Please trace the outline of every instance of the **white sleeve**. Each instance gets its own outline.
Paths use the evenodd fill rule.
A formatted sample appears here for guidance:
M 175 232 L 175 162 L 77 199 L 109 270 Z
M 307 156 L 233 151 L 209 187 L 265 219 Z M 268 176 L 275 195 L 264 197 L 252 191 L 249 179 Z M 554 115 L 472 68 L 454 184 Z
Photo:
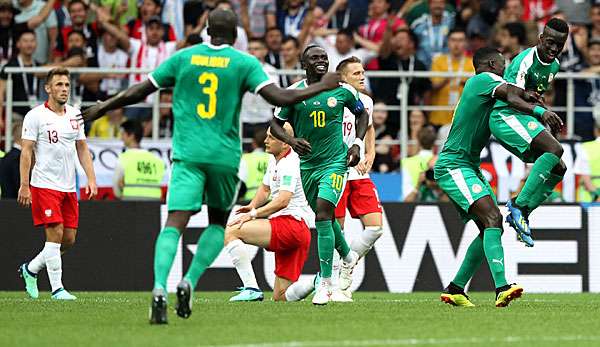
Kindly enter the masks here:
M 37 113 L 31 111 L 26 114 L 23 122 L 22 133 L 22 139 L 34 141 L 38 140 L 39 125 Z
M 129 41 L 130 45 L 129 49 L 129 53 L 130 57 L 134 58 L 138 58 L 135 56 L 137 55 L 139 50 L 141 47 L 141 40 L 136 39 L 134 38 L 130 38 Z M 135 62 L 132 62 L 132 66 L 135 66 Z
M 280 181 L 280 190 L 288 191 L 293 193 L 299 180 L 299 161 L 295 160 L 291 158 L 285 158 L 280 161 L 279 171 Z
M 586 152 L 582 149 L 580 144 L 576 146 L 576 159 L 574 165 L 573 170 L 576 175 L 590 175 L 591 171 L 588 158 Z
M 246 32 L 242 28 L 238 27 L 237 28 L 237 34 L 238 36 L 236 40 L 236 45 L 238 49 L 244 52 L 248 52 L 248 38 Z
M 372 126 L 373 122 L 373 112 L 374 104 L 372 98 L 366 95 L 360 99 L 363 103 L 364 107 L 367 112 L 369 116 L 368 126 Z

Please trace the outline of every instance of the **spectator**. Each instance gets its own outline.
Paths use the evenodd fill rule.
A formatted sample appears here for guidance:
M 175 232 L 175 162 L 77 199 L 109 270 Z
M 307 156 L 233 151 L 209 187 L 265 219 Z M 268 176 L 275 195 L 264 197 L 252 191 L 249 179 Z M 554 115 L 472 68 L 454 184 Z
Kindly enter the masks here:
M 580 177 L 580 186 L 577 193 L 577 201 L 582 202 L 600 202 L 600 114 L 596 114 L 595 123 L 595 138 L 582 144 L 578 151 L 574 166 L 574 173 Z
M 386 125 L 388 114 L 385 103 L 381 101 L 377 101 L 374 103 L 373 118 L 373 125 L 375 133 L 375 137 L 376 141 L 389 141 L 394 139 L 393 132 L 389 131 Z M 375 156 L 372 168 L 373 171 L 384 173 L 394 171 L 397 167 L 397 161 L 395 161 L 392 152 L 392 147 L 390 144 L 382 143 L 376 143 L 375 150 Z
M 436 134 L 434 128 L 429 125 L 420 129 L 417 136 L 419 151 L 414 155 L 403 159 L 401 163 L 404 201 L 410 202 L 419 201 L 428 201 L 425 197 L 431 195 L 424 192 L 432 193 L 429 191 L 432 187 L 429 181 L 433 181 L 433 177 L 429 177 L 424 173 L 432 169 L 435 161 L 432 149 L 436 139 Z
M 440 53 L 447 53 L 448 49 L 448 34 L 450 30 L 454 25 L 454 15 L 445 9 L 445 4 L 444 0 L 429 0 L 429 5 L 430 13 L 423 15 L 412 23 L 411 28 L 417 36 L 419 41 L 419 48 L 417 52 L 417 58 L 424 63 L 427 67 L 431 66 L 433 56 Z
M 257 38 L 264 37 L 268 28 L 276 26 L 276 13 L 277 9 L 275 0 L 232 0 L 232 4 L 248 36 L 252 38 Z
M 364 48 L 356 49 L 355 36 L 351 30 L 347 29 L 337 30 L 337 33 L 331 41 L 331 36 L 327 37 L 315 36 L 314 42 L 324 48 L 328 55 L 329 61 L 329 70 L 334 71 L 339 63 L 343 60 L 353 56 L 359 58 L 365 66 L 371 60 L 377 57 L 378 46 L 376 45 L 371 46 L 371 49 Z M 324 30 L 325 33 L 332 29 Z M 358 35 L 357 38 L 361 39 Z
M 170 23 L 174 29 L 175 35 L 175 40 L 184 40 L 186 36 L 185 34 L 184 13 L 184 3 L 188 0 L 164 0 L 162 3 L 162 12 L 161 14 L 163 23 Z
M 518 22 L 511 22 L 504 24 L 498 33 L 497 38 L 501 51 L 507 61 L 507 65 L 522 51 L 523 47 L 526 43 L 526 32 L 525 28 L 522 23 Z
M 437 55 L 434 59 L 432 64 L 431 71 L 436 72 L 453 72 L 457 74 L 470 73 L 474 73 L 472 59 L 466 55 L 466 34 L 464 30 L 460 29 L 452 29 L 448 35 L 448 43 L 449 53 Z M 431 79 L 432 85 L 431 104 L 435 106 L 455 106 L 458 102 L 467 78 L 447 78 L 433 77 Z M 452 119 L 453 110 L 443 111 L 431 111 L 429 119 L 430 123 L 437 127 L 450 123 Z
M 45 22 L 52 10 L 55 0 L 48 0 L 40 12 L 26 21 L 18 24 L 15 23 L 15 16 L 18 12 L 9 0 L 0 0 L 0 66 L 5 64 L 10 59 L 17 54 L 17 50 L 16 43 L 21 32 L 29 29 L 33 30 Z
M 12 111 L 23 117 L 33 107 L 37 105 L 40 97 L 40 81 L 36 75 L 28 73 L 12 74 L 13 88 L 13 102 L 28 102 L 28 106 L 14 106 Z M 17 41 L 17 48 L 19 53 L 7 63 L 4 67 L 33 67 L 43 65 L 34 59 L 34 54 L 37 43 L 35 32 L 29 29 L 22 31 Z M 0 119 L 3 119 L 2 115 L 5 109 L 4 104 L 4 96 L 6 89 L 6 81 L 8 77 L 3 68 L 0 74 Z
M 264 144 L 267 134 L 265 130 L 260 129 L 253 135 L 252 150 L 250 153 L 243 153 L 240 164 L 239 175 L 241 181 L 244 182 L 247 191 L 241 200 L 250 201 L 255 196 L 258 189 L 262 183 L 264 175 L 266 174 L 267 168 L 271 155 L 265 152 L 265 144 Z
M 92 138 L 111 139 L 118 139 L 121 135 L 121 125 L 127 120 L 124 114 L 123 108 L 119 108 L 112 111 L 110 111 L 105 115 L 99 118 L 92 123 L 91 128 L 89 132 L 88 137 Z
M 574 0 L 556 0 L 556 4 L 558 11 L 562 12 L 565 16 L 566 20 L 570 23 L 580 25 L 586 25 L 590 24 L 589 12 L 591 7 L 590 1 Z
M 504 24 L 511 22 L 518 22 L 522 23 L 526 30 L 527 35 L 526 46 L 529 47 L 536 45 L 538 40 L 539 29 L 537 25 L 533 20 L 524 20 L 524 8 L 521 0 L 506 0 L 506 3 L 500 12 L 494 28 L 495 33 L 496 32 L 500 31 Z
M 165 165 L 162 159 L 150 152 L 140 148 L 140 143 L 142 139 L 142 127 L 138 122 L 132 121 L 127 121 L 122 124 L 121 138 L 127 150 L 119 155 L 113 178 L 113 189 L 115 196 L 124 200 L 138 200 L 148 201 L 161 200 L 162 195 L 161 186 L 165 172 Z
M 59 31 L 59 35 L 60 35 L 60 31 L 63 27 L 70 26 L 71 24 L 71 19 L 68 10 L 68 6 L 69 0 L 59 0 L 57 4 L 54 7 L 54 12 L 56 16 L 57 20 L 57 26 Z
M 240 115 L 243 125 L 243 138 L 251 138 L 257 130 L 261 130 L 266 131 L 273 116 L 273 106 L 267 102 L 259 95 L 247 93 L 243 96 Z M 267 54 L 267 48 L 263 40 L 257 39 L 251 39 L 249 46 L 249 53 L 254 56 L 260 61 L 264 71 L 268 73 L 275 80 L 279 79 L 275 76 L 276 69 L 264 61 Z
M 409 143 L 407 153 L 408 156 L 412 156 L 417 154 L 419 152 L 420 148 L 418 140 L 418 135 L 421 129 L 427 125 L 428 123 L 427 115 L 423 111 L 419 110 L 414 110 L 409 113 L 409 117 L 408 121 L 410 130 L 409 135 Z
M 248 38 L 246 32 L 242 27 L 238 25 L 237 28 L 237 37 L 234 46 L 237 49 L 246 52 L 248 49 Z M 232 6 L 229 0 L 219 0 L 217 3 L 217 8 L 224 10 L 234 11 L 233 10 Z M 207 26 L 202 29 L 201 36 L 204 42 L 210 42 L 210 37 L 208 34 Z
M 420 61 L 415 55 L 417 47 L 417 39 L 412 31 L 405 29 L 400 29 L 392 36 L 392 28 L 389 24 L 381 46 L 378 59 L 380 68 L 387 71 L 403 71 L 411 73 L 414 71 L 427 71 L 425 64 Z M 401 79 L 391 78 L 381 78 L 377 80 L 371 80 L 371 85 L 374 93 L 388 105 L 400 105 L 402 96 L 401 91 Z M 414 78 L 410 77 L 405 80 L 409 83 L 407 105 L 421 105 L 429 96 L 429 91 L 431 88 L 431 81 L 427 78 Z M 399 112 L 393 111 L 388 119 L 388 125 L 395 134 L 399 127 Z
M 94 102 L 98 100 L 99 96 L 99 77 L 102 75 L 94 74 L 79 74 L 76 73 L 72 74 L 71 101 L 74 106 L 79 108 L 82 102 Z M 88 56 L 89 49 L 85 35 L 82 31 L 74 30 L 69 33 L 67 38 L 68 46 L 70 47 L 65 58 L 71 57 L 75 55 L 80 55 L 85 58 L 80 67 L 98 67 L 97 55 Z
M 127 66 L 129 57 L 127 53 L 118 47 L 118 42 L 116 37 L 108 31 L 103 30 L 100 36 L 101 40 L 98 50 L 97 60 L 98 62 L 98 66 L 102 68 L 126 68 Z M 128 85 L 127 81 L 123 75 L 115 74 L 110 74 L 106 75 L 96 75 L 100 80 L 99 91 L 100 99 L 105 99 L 109 95 L 115 95 L 120 91 L 126 89 Z M 116 26 L 116 23 L 112 23 Z
M 555 0 L 521 0 L 524 10 L 522 19 L 526 21 L 535 21 L 538 26 L 538 32 L 540 32 L 547 20 L 549 20 L 558 9 L 556 5 Z
M 325 26 L 331 29 L 341 30 L 342 29 L 348 29 L 352 31 L 356 30 L 361 25 L 365 22 L 365 15 L 368 11 L 368 9 L 365 5 L 366 1 L 356 0 L 335 0 L 330 2 L 323 8 L 328 8 L 321 19 L 320 25 Z
M 163 23 L 160 17 L 161 11 L 161 0 L 143 0 L 139 12 L 139 18 L 129 21 L 125 27 L 126 31 L 131 38 L 137 39 L 143 41 L 148 41 L 146 36 L 148 31 L 145 27 L 152 18 L 159 18 L 159 23 L 162 27 L 162 33 L 163 35 L 162 40 L 166 42 L 177 40 L 173 27 L 167 23 Z
M 281 48 L 281 64 L 280 68 L 287 70 L 301 70 L 302 66 L 300 60 L 300 46 L 299 42 L 296 38 L 288 36 L 283 41 Z M 280 85 L 283 87 L 288 87 L 294 83 L 302 79 L 304 77 L 300 75 L 280 75 Z
M 600 2 L 597 2 L 593 4 L 590 10 L 590 14 L 591 26 L 589 32 L 589 38 L 592 39 L 590 38 L 600 37 Z
M 390 2 L 389 0 L 372 0 L 369 5 L 369 18 L 366 24 L 360 27 L 359 31 L 359 35 L 366 40 L 370 41 L 375 44 L 381 43 L 383 39 L 387 27 L 391 26 L 392 31 L 396 31 L 401 28 L 406 27 L 406 24 L 403 19 L 397 17 L 389 14 Z M 377 70 L 381 68 L 378 63 L 378 61 L 373 61 L 369 64 L 367 64 L 367 69 L 372 70 Z
M 21 143 L 22 121 L 16 121 L 12 126 L 12 131 L 13 145 L 11 149 L 4 157 L 0 159 L 0 197 L 3 199 L 10 199 L 17 200 L 18 192 L 20 185 L 20 171 L 19 167 L 21 150 Z
M 267 46 L 268 52 L 265 61 L 276 68 L 281 68 L 281 57 L 280 53 L 283 40 L 283 36 L 281 30 L 276 27 L 269 27 L 265 35 L 265 42 Z
M 173 116 L 172 109 L 173 93 L 171 89 L 161 90 L 160 97 L 160 101 L 161 105 L 159 109 L 159 137 L 164 138 L 171 138 L 173 130 Z M 163 105 L 168 104 L 170 105 Z
M 308 13 L 315 8 L 309 8 L 305 5 L 303 0 L 286 0 L 284 6 L 279 12 L 277 25 L 281 30 L 283 35 L 286 36 L 299 37 L 300 32 L 302 31 L 304 20 Z
M 597 108 L 600 103 L 600 78 L 594 78 L 590 79 L 578 79 L 574 80 L 575 89 L 574 98 L 575 107 L 592 107 Z M 575 126 L 574 133 L 583 141 L 591 141 L 595 139 L 594 128 L 594 117 L 593 112 L 575 112 Z M 583 72 L 600 74 L 600 37 L 590 39 L 588 46 L 588 62 L 582 70 Z
M 186 36 L 185 43 L 184 47 L 189 47 L 194 45 L 203 43 L 203 41 L 200 35 L 198 34 L 192 33 Z
M 97 56 L 97 52 L 98 30 L 96 22 L 87 23 L 88 15 L 88 6 L 81 0 L 71 0 L 68 6 L 68 9 L 71 20 L 71 25 L 63 27 L 58 38 L 55 56 L 59 61 L 65 57 L 70 47 L 69 44 L 69 34 L 74 31 L 81 32 L 86 40 L 86 44 L 85 48 L 87 57 L 89 58 Z
M 56 15 L 51 11 L 46 20 L 41 24 L 35 28 L 35 35 L 37 39 L 37 46 L 33 56 L 34 60 L 43 64 L 48 62 L 56 45 L 58 34 Z M 18 0 L 17 4 L 17 8 L 21 12 L 15 16 L 15 23 L 17 24 L 27 22 L 31 19 L 41 14 L 46 4 L 40 0 Z
M 135 20 L 138 16 L 138 0 L 99 0 L 100 4 L 104 10 L 108 12 L 117 25 L 124 27 L 130 21 Z

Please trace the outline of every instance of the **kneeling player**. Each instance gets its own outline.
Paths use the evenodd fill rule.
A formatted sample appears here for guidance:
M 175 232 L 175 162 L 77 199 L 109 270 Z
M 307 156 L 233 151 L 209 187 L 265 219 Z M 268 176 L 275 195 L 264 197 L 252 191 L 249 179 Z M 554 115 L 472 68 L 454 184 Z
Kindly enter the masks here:
M 306 220 L 310 210 L 304 194 L 300 178 L 300 163 L 298 155 L 287 144 L 274 138 L 269 130 L 265 141 L 266 151 L 272 155 L 262 185 L 251 202 L 246 206 L 241 207 L 236 213 L 244 213 L 228 225 L 225 232 L 225 248 L 230 256 L 243 283 L 244 288 L 239 294 L 231 298 L 230 301 L 258 301 L 264 299 L 263 292 L 259 289 L 245 244 L 252 244 L 275 252 L 276 275 L 273 299 L 277 301 L 296 301 L 304 298 L 314 290 L 313 281 L 297 282 L 308 254 L 311 236 Z M 287 122 L 284 128 L 289 135 L 293 137 L 293 130 Z M 271 194 L 272 200 L 263 206 Z

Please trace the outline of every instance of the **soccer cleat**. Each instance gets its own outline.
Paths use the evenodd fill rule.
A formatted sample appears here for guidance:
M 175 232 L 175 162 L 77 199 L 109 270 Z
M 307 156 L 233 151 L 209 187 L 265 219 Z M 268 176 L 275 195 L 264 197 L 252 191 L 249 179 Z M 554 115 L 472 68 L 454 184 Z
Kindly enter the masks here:
M 519 241 L 523 242 L 528 247 L 534 247 L 534 242 L 531 236 L 531 231 L 529 227 L 528 220 L 521 210 L 513 205 L 512 201 L 510 199 L 506 205 L 509 213 L 506 218 L 506 222 L 516 231 Z
M 36 299 L 39 297 L 39 293 L 37 285 L 37 276 L 33 275 L 27 268 L 28 263 L 25 263 L 20 266 L 18 270 L 20 277 L 24 279 L 25 284 L 25 288 L 27 293 L 31 298 Z
M 504 307 L 508 306 L 510 302 L 522 296 L 524 289 L 520 286 L 516 284 L 512 284 L 506 287 L 509 287 L 505 290 L 498 292 L 496 296 L 495 307 Z
M 192 309 L 192 294 L 193 294 L 190 283 L 184 279 L 178 284 L 176 292 L 177 297 L 176 310 L 176 314 L 180 317 L 185 319 L 189 318 L 192 312 L 191 307 Z
M 462 307 L 474 307 L 475 305 L 470 301 L 469 297 L 465 294 L 458 294 L 442 293 L 440 298 L 443 303 L 449 304 L 453 306 Z
M 331 292 L 330 302 L 353 302 L 353 299 L 345 294 L 346 292 L 339 289 L 336 289 Z
M 353 255 L 353 259 L 350 263 L 343 262 L 340 270 L 339 281 L 339 286 L 342 291 L 347 290 L 351 286 L 352 282 L 352 273 L 354 268 L 358 262 L 360 258 L 358 254 L 352 250 L 349 252 Z
M 52 293 L 51 299 L 58 300 L 73 300 L 78 299 L 73 295 L 71 294 L 63 288 L 61 288 Z
M 150 311 L 150 324 L 168 324 L 167 317 L 167 300 L 165 295 L 161 293 L 154 293 L 153 291 L 153 296 Z
M 316 289 L 316 291 L 313 297 L 312 302 L 314 305 L 326 305 L 331 299 L 332 292 L 331 291 L 330 284 L 327 283 L 323 281 L 320 281 L 319 285 Z
M 263 301 L 264 297 L 263 293 L 260 289 L 248 287 L 244 287 L 238 294 L 234 296 L 229 299 L 230 302 L 240 302 L 259 301 Z

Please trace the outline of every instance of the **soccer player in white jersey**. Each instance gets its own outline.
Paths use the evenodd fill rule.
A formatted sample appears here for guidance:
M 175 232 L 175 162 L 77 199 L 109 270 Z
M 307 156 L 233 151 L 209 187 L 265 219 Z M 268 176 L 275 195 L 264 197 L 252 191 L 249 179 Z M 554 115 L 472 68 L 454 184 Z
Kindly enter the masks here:
M 305 197 L 300 176 L 300 159 L 290 146 L 272 136 L 269 128 L 265 142 L 266 151 L 272 155 L 262 184 L 255 196 L 249 204 L 238 209 L 236 213 L 241 215 L 227 226 L 224 239 L 225 247 L 243 283 L 243 289 L 239 294 L 231 298 L 230 301 L 261 301 L 264 297 L 258 286 L 248 253 L 246 249 L 246 244 L 254 245 L 275 252 L 275 280 L 273 299 L 277 301 L 298 301 L 309 295 L 314 289 L 314 281 L 298 281 L 308 254 L 311 237 L 307 222 L 311 212 Z M 293 136 L 293 131 L 289 123 L 285 123 L 284 129 L 288 135 Z M 270 194 L 272 200 L 267 203 Z
M 20 159 L 20 186 L 18 194 L 18 202 L 25 207 L 31 206 L 34 225 L 45 227 L 46 242 L 42 251 L 29 262 L 20 265 L 19 272 L 25 282 L 27 294 L 34 299 L 39 296 L 37 285 L 37 273 L 46 267 L 52 290 L 52 299 L 63 300 L 73 300 L 77 298 L 65 290 L 62 283 L 62 265 L 61 254 L 74 245 L 78 224 L 78 202 L 76 192 L 76 166 L 75 161 L 77 157 L 84 170 L 88 180 L 86 192 L 90 199 L 97 195 L 97 190 L 91 155 L 86 144 L 83 126 L 75 119 L 81 112 L 76 108 L 66 104 L 70 93 L 70 78 L 68 70 L 61 68 L 56 68 L 48 72 L 45 85 L 45 90 L 49 97 L 45 103 L 34 108 L 26 114 L 23 125 L 22 136 L 22 151 Z M 35 153 L 35 162 L 30 179 L 30 171 Z
M 365 72 L 360 59 L 356 57 L 351 57 L 340 62 L 336 69 L 341 75 L 342 81 L 347 83 L 360 92 L 359 96 L 369 115 L 369 125 L 365 138 L 365 152 L 361 154 L 361 160 L 357 166 L 348 168 L 348 177 L 345 189 L 335 211 L 335 217 L 343 228 L 347 208 L 352 218 L 360 218 L 365 230 L 353 241 L 349 247 L 359 255 L 359 259 L 365 256 L 382 234 L 382 207 L 379 201 L 376 188 L 368 174 L 372 166 L 375 155 L 375 137 L 372 118 L 373 110 L 373 100 L 365 92 Z M 343 128 L 344 142 L 351 147 L 356 138 L 355 123 L 355 117 L 349 110 L 344 109 Z M 349 263 L 343 262 L 340 270 L 339 285 L 340 289 L 350 296 L 348 289 L 352 282 L 352 271 L 357 262 Z

